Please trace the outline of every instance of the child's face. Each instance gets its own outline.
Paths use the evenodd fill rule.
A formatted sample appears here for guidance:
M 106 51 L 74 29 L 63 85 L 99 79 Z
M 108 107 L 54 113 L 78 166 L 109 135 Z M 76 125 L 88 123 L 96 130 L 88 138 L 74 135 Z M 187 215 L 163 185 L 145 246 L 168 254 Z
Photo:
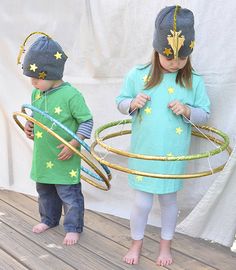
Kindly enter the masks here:
M 35 78 L 31 78 L 31 82 L 32 86 L 40 90 L 41 91 L 46 91 L 52 88 L 54 84 L 54 81 L 48 80 L 39 79 Z
M 186 65 L 188 58 L 189 57 L 182 57 L 175 59 L 169 59 L 166 57 L 160 54 L 159 55 L 160 63 L 164 71 L 172 73 L 177 71 L 181 69 Z

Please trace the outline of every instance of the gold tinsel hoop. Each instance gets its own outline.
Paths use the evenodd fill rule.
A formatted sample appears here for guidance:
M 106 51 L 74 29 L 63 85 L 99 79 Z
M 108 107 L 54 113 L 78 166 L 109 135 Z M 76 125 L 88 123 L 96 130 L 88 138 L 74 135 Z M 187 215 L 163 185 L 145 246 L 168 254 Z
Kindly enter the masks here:
M 195 159 L 208 158 L 212 156 L 216 155 L 226 150 L 230 156 L 231 150 L 229 146 L 229 139 L 227 135 L 221 131 L 215 128 L 207 126 L 198 126 L 198 128 L 212 133 L 219 136 L 222 140 L 208 134 L 196 131 L 192 131 L 192 135 L 198 137 L 205 139 L 207 138 L 209 141 L 213 142 L 219 146 L 211 151 L 193 155 L 181 156 L 174 156 L 170 157 L 166 156 L 151 156 L 139 154 L 135 154 L 112 147 L 103 142 L 112 138 L 121 136 L 131 134 L 131 130 L 124 130 L 108 134 L 102 137 L 99 135 L 106 129 L 120 125 L 130 124 L 132 119 L 126 119 L 128 120 L 123 120 L 109 123 L 102 126 L 95 131 L 95 140 L 91 147 L 91 152 L 95 159 L 96 159 L 101 163 L 109 167 L 123 172 L 140 176 L 152 177 L 152 178 L 175 179 L 188 179 L 202 177 L 206 176 L 222 171 L 226 163 L 219 166 L 210 170 L 195 173 L 187 174 L 163 174 L 151 173 L 130 169 L 110 162 L 99 156 L 95 149 L 98 144 L 108 152 L 112 152 L 116 154 L 124 157 L 141 159 L 146 160 L 156 160 L 165 162 L 172 161 L 194 160 Z
M 21 58 L 23 54 L 25 51 L 25 46 L 30 37 L 36 34 L 47 36 L 48 38 L 52 38 L 49 35 L 43 32 L 41 32 L 35 31 L 37 32 L 33 32 L 26 37 L 23 43 L 20 47 L 20 49 L 17 59 L 17 64 L 20 64 L 21 62 Z
M 57 139 L 69 148 L 76 154 L 81 157 L 82 160 L 93 169 L 95 173 L 92 172 L 85 168 L 81 168 L 81 170 L 92 177 L 92 179 L 82 174 L 81 173 L 81 178 L 88 183 L 99 189 L 106 191 L 110 189 L 110 183 L 112 176 L 109 170 L 106 165 L 100 164 L 105 174 L 85 155 L 80 151 L 71 145 L 65 140 L 51 129 L 27 114 L 25 108 L 29 109 L 36 112 L 40 114 L 49 120 L 54 124 L 57 125 L 69 134 L 81 144 L 89 154 L 91 149 L 71 131 L 63 125 L 58 121 L 46 113 L 30 105 L 22 105 L 22 112 L 14 112 L 13 117 L 18 126 L 24 131 L 24 125 L 19 121 L 18 117 L 22 117 L 26 120 L 30 121 L 44 130 Z M 102 180 L 103 184 L 97 182 Z

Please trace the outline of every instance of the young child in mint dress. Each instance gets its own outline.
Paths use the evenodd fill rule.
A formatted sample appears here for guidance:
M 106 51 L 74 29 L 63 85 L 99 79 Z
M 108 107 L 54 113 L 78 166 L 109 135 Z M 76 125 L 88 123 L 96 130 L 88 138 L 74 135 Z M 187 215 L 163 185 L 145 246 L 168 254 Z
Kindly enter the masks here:
M 66 245 L 72 245 L 78 242 L 80 233 L 83 231 L 84 209 L 84 198 L 81 190 L 80 175 L 80 157 L 76 155 L 67 147 L 59 142 L 58 140 L 40 127 L 28 121 L 25 126 L 25 133 L 29 138 L 34 140 L 33 158 L 31 174 L 32 179 L 36 182 L 36 186 L 39 197 L 39 210 L 41 218 L 41 222 L 32 228 L 34 233 L 41 233 L 50 228 L 57 226 L 61 217 L 63 206 L 65 211 L 64 222 L 64 227 L 66 234 L 63 243 Z M 67 57 L 59 44 L 55 41 L 47 36 L 41 36 L 31 46 L 24 57 L 23 68 L 23 73 L 30 78 L 34 89 L 32 93 L 32 105 L 40 110 L 45 111 L 79 136 L 82 140 L 90 137 L 93 124 L 92 116 L 89 109 L 86 104 L 82 94 L 70 84 L 62 80 L 64 68 Z M 79 143 L 59 127 L 55 125 L 37 112 L 33 112 L 33 117 L 44 125 L 48 127 L 75 147 L 80 148 Z
M 121 113 L 132 115 L 131 152 L 145 155 L 162 156 L 183 156 L 188 155 L 191 137 L 191 122 L 195 124 L 203 124 L 208 120 L 210 104 L 202 77 L 193 71 L 190 60 L 190 56 L 194 46 L 194 17 L 192 11 L 176 6 L 169 6 L 160 11 L 156 19 L 153 45 L 154 49 L 153 56 L 150 64 L 133 68 L 127 75 L 120 93 L 116 101 Z M 152 208 L 153 196 L 157 193 L 161 209 L 161 238 L 160 249 L 156 264 L 163 266 L 170 265 L 173 261 L 170 249 L 173 236 L 175 230 L 178 210 L 176 197 L 177 191 L 181 189 L 183 185 L 182 180 L 172 179 L 160 179 L 133 175 L 129 175 L 129 184 L 135 191 L 135 198 L 130 218 L 131 236 L 133 241 L 131 247 L 123 260 L 129 264 L 137 264 L 139 259 L 149 212 Z M 185 169 L 185 162 L 176 162 L 150 161 L 138 159 L 129 159 L 129 168 L 141 171 L 159 174 L 183 174 Z

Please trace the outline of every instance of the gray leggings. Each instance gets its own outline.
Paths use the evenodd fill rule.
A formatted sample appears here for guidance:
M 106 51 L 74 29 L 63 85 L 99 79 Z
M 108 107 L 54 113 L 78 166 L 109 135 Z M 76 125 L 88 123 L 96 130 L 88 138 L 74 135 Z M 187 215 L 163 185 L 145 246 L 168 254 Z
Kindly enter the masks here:
M 133 240 L 139 240 L 143 239 L 144 235 L 145 228 L 147 223 L 149 213 L 152 207 L 154 194 L 140 191 L 136 190 L 135 193 L 135 199 L 130 218 L 131 236 Z M 177 194 L 175 191 L 174 193 L 162 194 L 158 195 L 161 211 L 161 238 L 167 240 L 172 240 L 175 230 L 178 212 L 177 201 Z

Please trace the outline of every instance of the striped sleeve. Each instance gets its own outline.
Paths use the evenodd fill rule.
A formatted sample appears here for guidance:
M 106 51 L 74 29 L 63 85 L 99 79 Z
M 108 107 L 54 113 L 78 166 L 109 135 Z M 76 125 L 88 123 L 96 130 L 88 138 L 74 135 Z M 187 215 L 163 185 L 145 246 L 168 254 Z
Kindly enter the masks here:
M 84 122 L 83 122 L 80 124 L 78 129 L 76 133 L 82 135 L 86 138 L 89 139 L 91 136 L 93 125 L 93 119 L 89 119 L 91 120 L 88 120 Z

